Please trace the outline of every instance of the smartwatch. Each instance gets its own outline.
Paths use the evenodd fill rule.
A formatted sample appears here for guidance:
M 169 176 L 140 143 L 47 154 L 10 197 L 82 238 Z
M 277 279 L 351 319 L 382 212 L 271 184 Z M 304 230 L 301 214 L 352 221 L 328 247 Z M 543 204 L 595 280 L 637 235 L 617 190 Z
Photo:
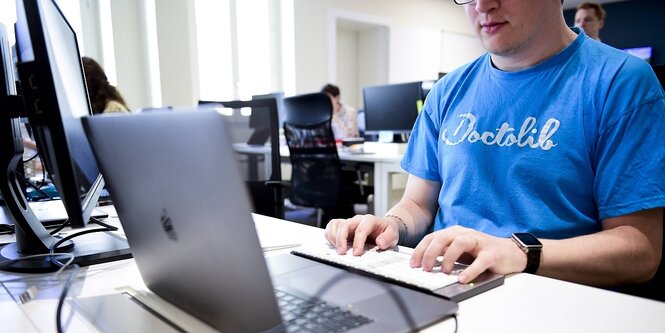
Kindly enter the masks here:
M 533 274 L 537 271 L 539 267 L 542 248 L 542 244 L 536 237 L 529 233 L 513 233 L 511 238 L 517 245 L 521 249 L 526 253 L 527 257 L 527 263 L 525 268 L 523 272 Z

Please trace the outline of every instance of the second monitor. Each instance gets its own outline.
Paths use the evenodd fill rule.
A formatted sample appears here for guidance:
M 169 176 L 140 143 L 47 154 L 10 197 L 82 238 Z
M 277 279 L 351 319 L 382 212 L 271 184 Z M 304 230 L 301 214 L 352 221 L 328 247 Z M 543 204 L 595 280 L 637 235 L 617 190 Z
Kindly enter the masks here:
M 378 134 L 380 138 L 384 133 L 404 141 L 411 131 L 417 117 L 422 104 L 423 93 L 422 88 L 422 81 L 414 82 L 374 86 L 364 88 L 363 92 L 366 130 L 365 134 Z

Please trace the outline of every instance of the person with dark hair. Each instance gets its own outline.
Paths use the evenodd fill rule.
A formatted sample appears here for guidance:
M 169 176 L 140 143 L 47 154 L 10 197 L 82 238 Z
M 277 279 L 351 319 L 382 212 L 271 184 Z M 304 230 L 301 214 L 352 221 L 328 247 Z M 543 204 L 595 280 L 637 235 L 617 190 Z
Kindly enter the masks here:
M 329 221 L 325 233 L 326 239 L 342 253 L 362 254 L 366 241 L 386 250 L 398 244 L 415 246 L 409 265 L 428 271 L 437 270 L 452 274 L 455 262 L 469 264 L 456 276 L 460 283 L 471 283 L 484 271 L 500 274 L 523 272 L 600 287 L 612 288 L 648 282 L 656 276 L 661 262 L 663 243 L 663 209 L 665 202 L 665 94 L 649 64 L 627 53 L 590 39 L 581 28 L 567 26 L 560 0 L 453 0 L 463 6 L 468 19 L 486 53 L 443 77 L 434 84 L 413 127 L 401 165 L 409 174 L 403 197 L 384 216 L 364 215 Z
M 575 26 L 583 29 L 588 36 L 596 40 L 600 41 L 599 34 L 604 25 L 604 20 L 607 14 L 600 4 L 593 2 L 584 2 L 577 6 L 574 23 Z
M 332 84 L 326 84 L 321 90 L 321 92 L 326 93 L 331 99 L 333 106 L 333 112 L 331 124 L 334 135 L 336 140 L 341 140 L 347 138 L 353 138 L 359 136 L 357 112 L 354 108 L 344 104 L 341 101 L 339 87 Z
M 82 59 L 88 93 L 93 113 L 94 114 L 121 112 L 129 112 L 127 105 L 119 91 L 114 86 L 110 84 L 104 71 L 100 64 L 93 59 L 85 56 Z

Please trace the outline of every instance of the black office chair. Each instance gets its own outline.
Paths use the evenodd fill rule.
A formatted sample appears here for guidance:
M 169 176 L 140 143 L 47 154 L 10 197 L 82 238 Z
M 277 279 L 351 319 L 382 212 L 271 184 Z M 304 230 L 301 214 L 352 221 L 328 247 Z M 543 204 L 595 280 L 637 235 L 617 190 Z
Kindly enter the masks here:
M 263 161 L 269 163 L 271 167 L 271 175 L 266 179 L 261 179 L 254 166 L 248 166 L 255 171 L 249 171 L 249 177 L 245 180 L 253 205 L 253 212 L 282 219 L 284 218 L 284 188 L 290 184 L 282 181 L 281 174 L 281 157 L 279 151 L 279 130 L 278 121 L 277 102 L 275 98 L 266 98 L 247 101 L 199 101 L 199 107 L 204 108 L 208 107 L 212 108 L 221 107 L 236 109 L 248 107 L 252 109 L 252 113 L 258 113 L 262 115 L 256 118 L 262 122 L 260 127 L 255 129 L 255 132 L 268 130 L 269 134 L 268 140 L 270 144 L 271 156 L 270 161 Z M 252 126 L 252 123 L 246 123 L 242 126 Z M 260 144 L 264 144 L 266 140 L 264 138 Z M 262 117 L 266 113 L 269 117 Z M 256 132 L 251 137 L 255 137 Z
M 289 150 L 292 169 L 291 178 L 291 184 L 288 197 L 293 204 L 300 206 L 317 208 L 317 223 L 320 228 L 332 218 L 348 218 L 354 215 L 353 204 L 366 202 L 366 196 L 363 192 L 360 172 L 356 170 L 344 170 L 338 155 L 335 139 L 331 128 L 332 110 L 332 104 L 330 99 L 325 93 L 315 93 L 284 98 L 285 116 L 283 128 Z

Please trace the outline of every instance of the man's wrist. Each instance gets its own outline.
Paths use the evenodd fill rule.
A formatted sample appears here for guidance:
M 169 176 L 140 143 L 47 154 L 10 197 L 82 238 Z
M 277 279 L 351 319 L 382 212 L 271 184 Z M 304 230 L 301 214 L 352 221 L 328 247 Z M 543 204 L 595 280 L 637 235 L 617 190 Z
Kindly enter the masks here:
M 388 214 L 384 216 L 387 218 L 391 218 L 395 219 L 399 222 L 398 225 L 398 245 L 402 245 L 405 243 L 408 236 L 408 227 L 402 218 L 396 215 L 392 214 Z

